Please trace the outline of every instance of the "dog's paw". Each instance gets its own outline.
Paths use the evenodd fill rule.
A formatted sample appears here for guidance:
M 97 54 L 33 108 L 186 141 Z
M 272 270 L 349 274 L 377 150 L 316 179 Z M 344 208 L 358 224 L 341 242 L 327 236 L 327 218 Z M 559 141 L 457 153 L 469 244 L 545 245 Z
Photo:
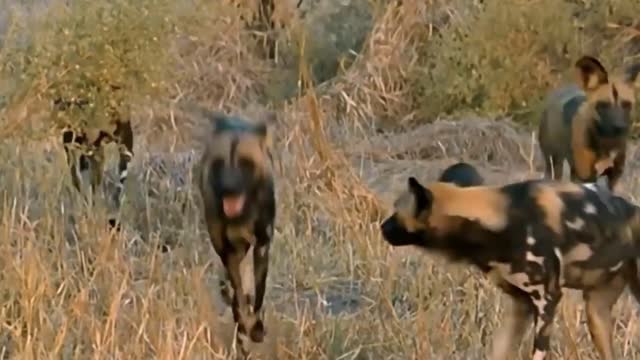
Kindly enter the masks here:
M 263 342 L 264 338 L 266 335 L 266 329 L 265 329 L 263 321 L 259 319 L 255 323 L 251 329 L 249 335 L 252 341 L 256 343 L 260 343 Z

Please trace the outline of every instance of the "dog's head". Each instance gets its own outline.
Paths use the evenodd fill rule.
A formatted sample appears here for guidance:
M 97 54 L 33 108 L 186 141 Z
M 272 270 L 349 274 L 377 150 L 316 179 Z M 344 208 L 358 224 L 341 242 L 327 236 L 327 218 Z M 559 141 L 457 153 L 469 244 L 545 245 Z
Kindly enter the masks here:
M 447 247 L 447 239 L 453 236 L 466 236 L 461 233 L 463 225 L 472 223 L 483 229 L 490 231 L 502 231 L 507 225 L 507 208 L 510 200 L 501 192 L 499 187 L 460 187 L 450 183 L 438 182 L 432 183 L 426 188 L 415 177 L 409 177 L 406 190 L 394 201 L 394 213 L 382 222 L 381 229 L 383 237 L 390 245 L 395 246 L 415 245 L 427 248 Z
M 408 179 L 408 188 L 394 201 L 394 213 L 384 221 L 381 226 L 382 235 L 387 242 L 393 246 L 420 245 L 427 236 L 427 225 L 433 199 L 432 194 L 419 183 L 413 176 Z
M 248 204 L 255 201 L 261 190 L 272 178 L 271 137 L 271 126 L 275 121 L 275 113 L 269 112 L 260 118 L 253 121 L 237 116 L 229 116 L 219 112 L 208 114 L 212 127 L 212 132 L 208 135 L 202 164 L 205 176 L 203 180 L 211 191 L 209 195 L 215 198 L 207 200 L 214 202 L 219 214 L 229 221 L 240 221 L 246 217 L 249 210 Z
M 617 137 L 627 135 L 632 125 L 631 115 L 635 104 L 635 97 L 634 84 L 640 71 L 640 63 L 627 67 L 623 74 L 618 76 L 610 76 L 598 59 L 588 56 L 584 56 L 577 61 L 575 65 L 577 70 L 579 83 L 587 95 L 587 101 L 591 115 L 595 121 L 595 128 L 597 135 L 604 137 Z

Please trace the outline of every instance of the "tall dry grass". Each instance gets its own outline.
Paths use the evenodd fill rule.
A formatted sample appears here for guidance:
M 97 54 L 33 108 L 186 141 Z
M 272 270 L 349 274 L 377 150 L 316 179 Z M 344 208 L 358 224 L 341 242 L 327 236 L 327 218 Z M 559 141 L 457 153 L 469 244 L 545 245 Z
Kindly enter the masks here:
M 451 30 L 465 12 L 480 11 L 457 2 L 404 0 L 402 4 L 371 2 L 374 24 L 358 56 L 334 78 L 320 85 L 308 52 L 316 54 L 313 31 L 305 31 L 305 19 L 295 17 L 280 36 L 282 56 L 276 64 L 261 58 L 256 39 L 244 29 L 237 9 L 220 1 L 215 12 L 203 12 L 197 0 L 171 18 L 182 27 L 168 36 L 172 77 L 163 95 L 132 103 L 136 136 L 135 155 L 122 209 L 123 233 L 110 233 L 105 225 L 107 216 L 116 210 L 105 200 L 88 209 L 70 186 L 65 160 L 57 139 L 32 141 L 31 122 L 45 129 L 50 123 L 39 86 L 25 87 L 21 101 L 9 102 L 2 110 L 0 182 L 0 322 L 0 352 L 6 358 L 226 359 L 234 352 L 232 318 L 218 298 L 215 280 L 220 264 L 207 239 L 191 175 L 199 149 L 192 136 L 199 124 L 179 110 L 183 102 L 192 101 L 231 111 L 260 111 L 261 105 L 277 110 L 279 117 L 276 131 L 278 216 L 267 293 L 267 340 L 255 348 L 261 358 L 288 359 L 483 359 L 502 314 L 502 295 L 475 272 L 408 249 L 391 250 L 378 235 L 379 220 L 386 215 L 388 202 L 411 174 L 430 180 L 455 159 L 466 159 L 479 166 L 488 180 L 496 183 L 538 176 L 539 157 L 529 135 L 510 122 L 468 117 L 473 124 L 442 122 L 406 130 L 401 128 L 427 122 L 442 114 L 445 103 L 432 103 L 427 111 L 417 106 L 425 93 L 415 92 L 418 81 L 426 81 L 424 63 L 435 62 L 444 67 L 445 44 L 435 38 Z M 579 298 L 567 292 L 554 329 L 553 351 L 558 359 L 595 359 Z M 616 308 L 616 348 L 624 359 L 640 359 L 635 305 L 626 294 Z M 631 147 L 629 173 L 624 176 L 624 189 L 631 197 L 638 193 L 636 148 Z M 283 87 L 292 87 L 299 96 L 259 105 L 260 101 L 283 97 L 274 86 L 274 77 L 287 72 Z M 528 358 L 532 343 L 529 336 L 521 348 L 521 359 Z M 116 178 L 112 160 L 105 186 L 108 190 Z M 486 43 L 494 39 L 483 27 Z M 563 26 L 537 13 L 551 25 Z M 511 74 L 508 68 L 491 75 Z M 379 127 L 393 130 L 379 135 Z M 516 73 L 513 81 L 526 81 Z M 557 32 L 571 34 L 567 27 Z M 532 91 L 549 85 L 540 83 Z M 516 1 L 512 6 L 528 6 Z

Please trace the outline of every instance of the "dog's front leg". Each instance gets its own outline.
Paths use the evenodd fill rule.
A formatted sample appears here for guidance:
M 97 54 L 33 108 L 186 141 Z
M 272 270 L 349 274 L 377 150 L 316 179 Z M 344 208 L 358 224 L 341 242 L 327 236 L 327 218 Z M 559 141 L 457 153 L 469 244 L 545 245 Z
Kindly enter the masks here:
M 255 320 L 250 307 L 249 295 L 244 294 L 241 273 L 241 263 L 245 256 L 249 248 L 249 244 L 243 243 L 225 249 L 223 258 L 223 264 L 226 268 L 233 291 L 232 309 L 234 320 L 238 325 L 238 333 L 237 340 L 242 352 L 243 356 L 247 356 L 249 352 L 249 340 L 247 336 L 250 329 L 254 326 Z
M 259 229 L 256 233 L 257 244 L 255 246 L 253 255 L 254 261 L 255 294 L 255 298 L 253 306 L 253 310 L 256 316 L 256 321 L 255 325 L 250 332 L 251 339 L 256 342 L 262 342 L 266 332 L 264 324 L 264 319 L 262 309 L 266 287 L 267 277 L 269 265 L 269 253 L 271 240 L 273 236 L 273 226 L 268 226 L 267 228 Z

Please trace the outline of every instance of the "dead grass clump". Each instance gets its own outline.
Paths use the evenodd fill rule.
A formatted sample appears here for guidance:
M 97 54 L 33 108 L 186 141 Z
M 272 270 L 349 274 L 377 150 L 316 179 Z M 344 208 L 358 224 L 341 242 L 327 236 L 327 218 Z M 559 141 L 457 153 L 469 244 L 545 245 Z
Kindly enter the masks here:
M 178 101 L 183 98 L 231 111 L 233 105 L 241 107 L 255 100 L 261 93 L 265 75 L 270 69 L 269 64 L 255 53 L 256 41 L 245 28 L 247 24 L 241 19 L 251 13 L 251 9 L 237 7 L 227 2 L 207 3 L 203 2 L 183 10 L 184 15 L 179 14 L 181 30 L 174 49 L 178 64 L 177 71 L 181 74 L 180 79 L 175 85 L 174 91 Z M 193 13 L 208 14 L 193 19 Z
M 366 41 L 363 50 L 348 70 L 336 79 L 320 87 L 322 108 L 332 111 L 327 114 L 335 121 L 354 130 L 362 126 L 369 127 L 373 125 L 382 126 L 387 122 L 397 124 L 411 118 L 413 105 L 409 96 L 408 75 L 419 60 L 418 43 L 427 41 L 428 37 L 424 20 L 430 5 L 421 1 L 409 0 L 398 4 L 394 2 L 379 2 L 373 28 Z
M 412 76 L 418 93 L 416 101 L 423 116 L 429 120 L 442 113 L 452 113 L 462 110 L 491 113 L 520 111 L 536 101 L 539 92 L 548 88 L 556 79 L 553 58 L 560 59 L 564 57 L 562 44 L 575 44 L 570 6 L 561 1 L 541 0 L 533 2 L 513 1 L 508 3 L 491 0 L 471 11 L 457 13 L 438 37 L 422 47 L 423 63 Z
M 375 159 L 421 159 L 430 160 L 444 158 L 456 158 L 475 161 L 480 163 L 502 165 L 519 163 L 528 158 L 530 153 L 530 139 L 517 132 L 512 123 L 508 118 L 499 121 L 468 117 L 463 121 L 455 121 L 439 120 L 431 124 L 419 126 L 407 132 L 381 135 L 369 138 L 360 144 L 353 146 L 349 149 L 349 155 Z

